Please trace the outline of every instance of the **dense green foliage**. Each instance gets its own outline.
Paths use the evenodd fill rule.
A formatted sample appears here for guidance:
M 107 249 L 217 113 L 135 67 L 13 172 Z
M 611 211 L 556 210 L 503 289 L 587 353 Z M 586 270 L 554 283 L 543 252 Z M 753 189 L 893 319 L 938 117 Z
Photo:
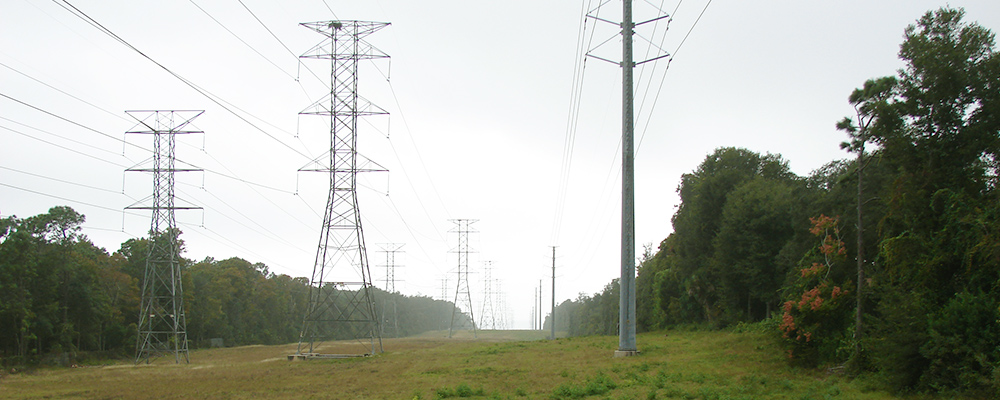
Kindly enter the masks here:
M 98 248 L 79 232 L 85 217 L 68 207 L 58 206 L 43 214 L 23 219 L 12 217 L 0 219 L 0 363 L 15 364 L 52 360 L 64 362 L 80 352 L 103 353 L 112 356 L 130 356 L 135 350 L 140 297 L 139 288 L 145 268 L 149 239 L 129 239 L 114 254 Z M 192 347 L 208 347 L 211 339 L 221 338 L 226 346 L 253 344 L 277 344 L 297 341 L 308 302 L 308 279 L 271 273 L 266 265 L 237 258 L 218 260 L 208 258 L 199 262 L 181 259 L 189 341 Z M 386 326 L 393 327 L 386 336 L 411 335 L 431 330 L 447 329 L 454 303 L 385 292 L 375 289 L 374 293 Z
M 672 219 L 673 233 L 639 261 L 637 283 L 637 321 L 640 331 L 686 324 L 722 326 L 767 320 L 785 344 L 788 358 L 798 365 L 845 364 L 856 373 L 873 373 L 896 390 L 944 391 L 963 390 L 994 395 L 1000 391 L 1000 121 L 1000 56 L 996 56 L 993 32 L 963 20 L 964 10 L 945 8 L 928 13 L 906 29 L 899 55 L 904 64 L 898 76 L 871 79 L 847 98 L 858 113 L 835 124 L 849 136 L 843 147 L 857 158 L 834 161 L 804 177 L 794 176 L 780 156 L 722 147 L 711 154 L 692 172 L 683 176 L 678 191 L 682 202 Z M 600 293 L 565 302 L 557 309 L 557 328 L 573 334 L 606 334 L 617 321 L 615 283 Z

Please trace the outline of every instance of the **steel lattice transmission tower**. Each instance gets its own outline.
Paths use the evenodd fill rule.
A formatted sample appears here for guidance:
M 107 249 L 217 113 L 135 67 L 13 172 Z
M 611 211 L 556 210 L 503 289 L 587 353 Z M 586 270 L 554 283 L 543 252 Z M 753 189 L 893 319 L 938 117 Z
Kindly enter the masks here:
M 329 151 L 299 170 L 328 173 L 329 189 L 313 271 L 310 280 L 309 304 L 304 319 L 296 355 L 302 357 L 320 357 L 318 346 L 323 341 L 338 339 L 368 340 L 366 351 L 338 356 L 355 356 L 382 352 L 382 343 L 372 283 L 357 197 L 357 173 L 368 171 L 386 171 L 381 166 L 359 155 L 357 150 L 359 117 L 389 114 L 358 95 L 358 69 L 360 61 L 389 57 L 365 41 L 366 37 L 390 24 L 381 22 L 349 21 L 324 21 L 300 24 L 326 37 L 300 58 L 330 60 L 330 93 L 299 114 L 324 116 L 329 119 Z
M 189 362 L 189 357 L 178 239 L 179 231 L 176 226 L 174 210 L 201 208 L 175 205 L 174 172 L 201 171 L 193 168 L 177 168 L 175 154 L 176 134 L 204 133 L 199 130 L 189 130 L 192 121 L 204 112 L 191 110 L 166 110 L 162 111 L 125 111 L 139 123 L 126 134 L 147 134 L 153 136 L 153 148 L 152 167 L 132 167 L 125 171 L 153 172 L 153 194 L 125 209 L 140 209 L 152 211 L 148 250 L 142 288 L 135 363 L 150 362 L 151 357 L 173 354 L 175 363 Z M 152 205 L 140 205 L 150 200 Z
M 479 327 L 482 329 L 496 330 L 498 325 L 495 297 L 497 293 L 493 290 L 492 267 L 492 261 L 486 261 L 484 267 L 484 272 L 485 278 L 483 281 L 484 285 L 483 298 L 483 305 L 480 317 Z
M 388 295 L 391 296 L 391 305 L 383 302 L 383 323 L 382 328 L 383 335 L 391 328 L 391 335 L 399 338 L 398 314 L 397 293 L 395 284 L 397 281 L 395 277 L 395 268 L 403 266 L 396 263 L 396 253 L 403 252 L 402 248 L 405 244 L 391 243 L 379 244 L 380 249 L 379 251 L 385 254 L 385 264 L 380 265 L 386 269 L 386 276 L 385 280 L 386 284 L 385 289 Z M 389 307 L 391 310 L 391 319 L 390 317 Z
M 473 332 L 475 338 L 477 335 L 477 329 L 474 316 L 473 305 L 471 297 L 471 291 L 468 280 L 469 268 L 469 255 L 472 251 L 469 244 L 469 234 L 474 232 L 470 226 L 478 220 L 462 219 L 455 219 L 451 221 L 457 225 L 453 231 L 457 233 L 458 239 L 458 245 L 452 252 L 457 254 L 458 263 L 457 274 L 457 280 L 454 303 L 449 331 L 449 338 L 451 338 L 455 325 L 455 318 L 460 309 L 459 304 L 460 299 L 464 301 L 464 305 L 468 311 Z

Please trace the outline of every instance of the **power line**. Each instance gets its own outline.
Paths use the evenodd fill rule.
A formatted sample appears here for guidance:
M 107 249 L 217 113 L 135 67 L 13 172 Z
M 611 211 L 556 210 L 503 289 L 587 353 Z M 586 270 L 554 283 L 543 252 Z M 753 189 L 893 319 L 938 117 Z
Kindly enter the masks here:
M 283 47 L 284 47 L 289 54 L 296 58 L 300 68 L 305 65 L 299 57 L 257 16 L 242 0 L 238 0 L 239 2 L 264 29 Z M 319 81 L 325 83 L 318 75 L 306 66 L 306 70 Z M 297 82 L 299 79 L 295 78 Z M 336 19 L 335 13 L 334 15 Z
M 275 63 L 251 45 L 244 40 L 242 38 L 227 27 L 203 8 L 192 0 L 189 0 L 192 4 L 234 37 L 249 48 L 258 55 L 273 66 L 286 75 L 296 80 L 296 78 Z
M 91 144 L 70 138 L 45 130 L 13 120 L 0 116 L 0 119 L 43 133 L 83 146 L 118 156 L 125 157 L 121 154 L 115 153 L 103 148 L 95 146 Z M 65 148 L 72 151 L 77 151 L 74 149 Z M 56 145 L 55 144 L 48 142 L 45 143 Z
M 307 159 L 313 158 L 284 142 L 262 128 L 250 121 L 244 116 L 233 111 L 227 104 L 247 114 L 253 116 L 251 114 L 222 99 L 222 98 L 211 93 L 178 74 L 144 53 L 99 23 L 88 15 L 71 4 L 67 0 L 52 0 L 54 1 L 75 16 L 93 26 L 103 33 L 111 37 L 123 45 L 134 51 L 159 67 L 197 92 L 231 114 L 285 147 L 297 154 Z M 63 4 L 57 2 L 61 1 Z
M 339 20 L 339 18 L 327 2 L 326 0 L 322 0 L 323 3 L 326 7 L 331 13 L 335 19 Z
M 211 173 L 216 175 L 243 183 L 249 186 L 253 186 L 267 189 L 287 194 L 295 195 L 294 192 L 283 189 L 278 188 L 268 185 L 247 180 L 234 175 L 230 175 L 209 169 L 205 169 L 205 172 Z M 225 165 L 220 162 L 221 166 L 231 172 Z M 258 192 L 257 193 L 263 197 L 266 197 Z
M 1 125 L 0 124 L 0 129 L 4 129 L 9 131 L 56 147 L 75 153 L 117 166 L 124 168 L 127 168 L 127 166 L 122 164 L 116 163 L 99 157 L 84 153 L 80 151 L 55 143 L 42 139 L 20 131 Z
M 406 168 L 401 168 L 407 183 L 411 190 L 414 194 L 420 207 L 428 221 L 436 228 L 436 226 L 425 205 L 421 199 L 418 193 L 413 185 L 413 181 L 411 180 Z M 398 162 L 402 165 L 402 161 L 399 156 L 391 140 L 389 142 L 392 151 Z M 438 238 L 441 242 L 445 239 L 441 236 L 439 231 L 437 229 L 433 230 L 438 233 Z M 433 183 L 431 182 L 432 191 L 433 189 Z M 439 202 L 441 198 L 438 196 Z M 447 215 L 447 210 L 445 210 Z
M 666 74 L 669 69 L 672 62 L 680 49 L 684 44 L 692 32 L 707 10 L 712 1 L 713 0 L 708 0 L 706 4 L 695 21 L 689 29 L 670 57 L 667 61 L 660 84 L 653 101 L 651 108 L 654 108 L 659 98 L 665 79 Z M 648 115 L 638 142 L 636 146 L 636 156 L 637 156 L 648 127 L 651 120 L 652 113 L 650 112 Z
M 18 103 L 48 115 L 122 143 L 149 152 L 149 149 L 110 135 L 67 118 L 14 98 L 0 92 L 1 96 Z M 293 192 L 264 184 L 251 181 L 239 177 L 218 160 L 208 155 L 221 166 L 231 173 L 229 174 L 223 173 L 209 169 L 205 169 L 207 172 L 244 183 L 250 185 L 268 189 L 288 194 L 295 194 Z M 128 166 L 120 164 L 101 158 L 84 153 L 77 150 L 44 140 L 16 130 L 2 126 L 0 126 L 2 128 L 43 142 L 60 148 L 118 166 L 126 169 Z M 64 139 L 85 146 L 108 152 L 107 150 L 50 132 L 14 121 L 4 117 L 0 116 L 1 119 Z M 196 167 L 192 164 L 179 160 L 177 161 Z
M 437 263 L 431 262 L 432 258 L 425 247 L 421 243 L 410 224 L 405 219 L 393 200 L 391 196 L 386 196 L 389 200 L 388 204 L 403 224 L 410 236 L 412 238 L 416 241 L 416 245 L 421 252 L 425 256 L 427 261 L 440 273 L 443 273 Z M 424 235 L 419 235 L 428 239 L 435 240 Z
M 0 182 L 0 186 L 2 186 L 31 193 L 43 196 L 88 206 L 100 209 L 116 212 L 123 212 L 119 209 L 115 209 L 95 204 L 59 196 L 24 188 Z M 136 213 L 126 213 L 135 216 L 144 216 Z
M 276 241 L 281 242 L 289 246 L 306 254 L 310 252 L 285 239 L 268 232 L 266 232 L 267 228 L 258 223 L 255 219 L 251 218 L 224 200 L 208 190 L 203 191 L 208 194 L 239 215 L 264 231 L 259 230 L 223 213 L 219 212 L 219 214 L 244 227 L 265 237 L 268 237 Z M 219 211 L 213 208 L 209 208 L 217 212 Z
M 84 125 L 43 109 L 14 98 L 0 92 L 0 96 L 1 96 L 35 110 L 59 119 L 69 123 L 93 132 L 119 142 L 130 144 L 130 143 L 90 127 Z M 132 146 L 139 148 L 143 148 L 140 146 L 132 144 Z M 143 150 L 149 151 L 147 148 Z
M 590 39 L 585 48 L 583 43 L 586 36 L 586 28 L 587 24 L 586 11 L 591 3 L 588 2 L 586 6 L 581 4 L 581 18 L 577 40 L 573 76 L 567 120 L 567 124 L 559 176 L 557 184 L 557 190 L 552 231 L 550 235 L 550 240 L 553 244 L 558 240 L 561 228 L 569 182 L 569 176 L 572 166 L 572 160 L 579 117 L 579 113 L 586 66 L 586 58 L 584 54 L 584 49 L 589 48 L 593 39 L 593 31 L 591 34 Z
M 261 20 L 257 16 L 242 0 L 237 0 L 265 30 L 276 40 L 294 57 L 298 58 L 298 56 L 279 38 L 273 32 L 265 23 Z
M 112 190 L 89 185 L 84 184 L 76 182 L 68 181 L 43 175 L 37 174 L 8 167 L 0 166 L 0 169 L 2 169 L 24 174 L 36 177 L 50 180 L 62 183 L 83 187 L 96 190 L 115 194 L 128 196 L 123 193 L 119 191 Z
M 0 63 L 0 66 L 4 66 L 12 71 L 28 78 L 51 89 L 55 90 L 67 96 L 90 106 L 122 120 L 132 122 L 132 121 L 117 113 L 113 113 L 107 109 L 103 108 L 49 84 L 31 76 L 6 64 Z M 93 131 L 125 144 L 130 144 L 121 139 L 111 136 L 87 127 L 63 117 L 59 116 L 35 106 L 30 105 L 25 102 L 3 95 L 12 100 L 50 115 Z M 134 145 L 132 145 L 148 152 L 150 150 Z M 26 125 L 18 123 L 19 125 L 26 126 Z M 41 131 L 40 129 L 32 128 Z M 8 121 L 15 122 L 8 119 Z M 87 146 L 94 147 L 89 145 Z
M 44 82 L 25 73 L 5 64 L 0 61 L 0 66 L 7 68 L 14 72 L 26 77 L 34 81 L 81 102 L 115 117 L 128 121 L 128 119 L 116 113 L 114 113 L 106 109 L 102 108 L 87 101 L 55 87 Z
M 671 24 L 676 13 L 683 1 L 679 1 L 672 13 L 668 14 L 668 18 L 660 40 L 660 45 L 654 45 L 651 40 L 646 39 L 649 45 L 646 48 L 644 59 L 650 59 L 650 50 L 654 47 L 662 54 L 670 54 L 665 51 L 662 46 L 666 40 L 666 36 L 670 29 Z M 637 112 L 636 120 L 641 120 L 648 95 L 649 90 L 652 86 L 652 78 L 646 77 L 650 80 L 645 83 L 645 87 Z M 644 63 L 640 68 L 639 74 L 637 82 L 637 86 L 642 85 L 638 82 L 643 82 L 648 66 L 651 70 L 650 75 L 654 74 L 659 63 Z M 655 36 L 660 24 L 660 19 L 656 19 L 651 37 Z M 651 117 L 652 111 L 655 107 L 655 105 L 646 110 L 647 114 L 647 122 Z M 662 1 L 660 7 L 658 8 L 659 12 L 663 13 L 662 7 L 663 3 Z

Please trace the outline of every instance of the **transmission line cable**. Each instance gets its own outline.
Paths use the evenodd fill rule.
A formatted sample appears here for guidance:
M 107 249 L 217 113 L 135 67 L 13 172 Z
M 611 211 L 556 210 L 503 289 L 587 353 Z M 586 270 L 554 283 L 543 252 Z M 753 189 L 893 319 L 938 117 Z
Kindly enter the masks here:
M 310 252 L 299 247 L 295 244 L 285 239 L 268 232 L 268 229 L 260 224 L 255 219 L 248 216 L 235 207 L 230 204 L 210 191 L 204 190 L 205 193 L 214 198 L 230 209 L 263 231 L 257 229 L 221 212 L 217 209 L 213 208 L 208 208 L 251 231 L 276 241 L 281 242 L 289 246 L 306 254 L 309 254 Z
M 657 103 L 665 81 L 665 77 L 673 60 L 680 49 L 686 41 L 707 10 L 712 1 L 713 0 L 708 0 L 697 18 L 685 35 L 674 51 L 668 59 L 663 74 L 664 77 L 661 80 L 652 104 L 651 109 L 655 108 L 655 104 Z M 637 157 L 640 148 L 650 122 L 652 113 L 651 112 L 647 114 L 647 118 L 644 124 L 642 132 L 636 146 L 635 155 Z
M 131 123 L 135 121 L 126 118 L 118 113 L 111 112 L 109 109 L 103 108 L 54 86 L 40 80 L 6 64 L 0 63 L 0 66 L 6 67 L 12 71 L 28 78 L 51 89 L 55 90 L 67 96 L 115 117 Z M 44 112 L 36 107 L 28 105 L 22 102 L 20 103 Z M 123 140 L 111 137 L 113 139 L 125 143 Z M 140 147 L 144 150 L 149 151 L 150 150 Z
M 149 152 L 150 150 L 146 148 L 107 134 L 74 121 L 1 93 L 0 95 L 23 105 L 104 136 L 123 143 Z M 292 192 L 240 178 L 222 162 L 206 153 L 211 158 L 230 173 L 228 174 L 219 172 L 212 169 L 204 168 L 205 172 L 241 182 L 249 186 L 255 186 L 289 194 L 295 194 Z M 54 146 L 124 168 L 128 168 L 128 166 L 116 163 L 103 158 L 93 156 L 59 144 L 47 141 L 19 131 L 0 126 L 2 128 Z M 5 64 L 0 64 L 9 69 L 86 104 L 120 118 L 125 118 L 50 85 L 13 68 Z M 1 116 L 0 118 L 26 127 L 58 137 L 62 139 L 99 150 L 109 152 L 108 150 L 37 128 L 26 125 Z M 306 224 L 283 208 L 274 203 L 271 199 L 252 188 L 257 194 L 273 205 L 304 225 Z M 194 167 L 198 166 L 185 163 Z
M 411 226 L 406 220 L 398 209 L 398 208 L 391 196 L 387 196 L 390 207 L 396 214 L 410 235 L 410 237 L 414 239 L 416 246 L 426 258 L 430 265 L 437 269 L 439 274 L 443 272 L 436 263 L 430 262 L 433 258 L 429 254 L 426 248 L 422 244 L 423 242 L 417 239 L 417 236 Z M 420 235 L 426 238 L 426 236 Z M 433 240 L 433 238 L 427 238 Z
M 420 207 L 428 221 L 435 227 L 434 231 L 438 233 L 438 240 L 442 241 L 446 240 L 440 235 L 440 231 L 431 216 L 413 184 L 413 183 L 408 174 L 406 168 L 401 168 L 407 183 L 411 190 L 414 194 Z M 398 162 L 402 165 L 402 162 L 394 145 L 390 139 L 389 144 L 392 151 Z M 433 183 L 430 184 L 433 188 Z
M 240 182 L 244 184 L 259 196 L 290 217 L 304 226 L 308 227 L 309 225 L 291 213 L 283 207 L 277 204 L 267 196 L 255 189 L 255 187 L 264 188 L 290 195 L 297 196 L 295 192 L 290 191 L 263 184 L 250 181 L 240 177 L 223 163 L 207 152 L 206 155 L 220 165 L 224 169 L 230 173 L 228 174 L 218 172 L 210 169 L 204 168 L 205 171 L 213 174 Z
M 123 168 L 128 168 L 128 166 L 121 164 L 92 155 L 84 153 L 78 150 L 45 140 L 23 132 L 1 125 L 0 124 L 0 129 L 4 129 L 11 132 L 36 140 L 59 148 L 91 158 Z
M 88 185 L 82 183 L 64 180 L 43 175 L 29 172 L 7 167 L 0 165 L 0 169 L 2 169 L 15 172 L 40 178 L 77 186 L 119 195 L 123 195 L 133 200 L 137 200 L 119 191 L 104 188 Z
M 322 0 L 323 3 L 326 7 L 331 13 L 335 19 L 339 20 L 339 18 L 327 2 L 326 0 Z
M 264 55 L 254 47 L 248 43 L 213 16 L 206 10 L 199 5 L 193 0 L 189 0 L 191 3 L 217 24 L 246 46 L 251 50 L 284 74 L 293 79 L 297 79 L 274 62 Z
M 260 254 L 251 249 L 246 247 L 211 229 L 205 226 L 201 226 L 180 222 L 177 225 L 198 228 L 184 232 L 201 234 L 205 238 L 216 242 L 233 249 L 237 249 L 252 255 L 265 262 L 269 268 L 277 268 L 292 273 L 297 273 L 299 272 Z M 210 236 L 204 233 L 199 231 L 199 229 L 209 233 L 215 237 Z
M 63 140 L 104 152 L 117 156 L 126 157 L 121 154 L 110 151 L 104 148 L 98 147 L 91 144 L 70 138 L 45 130 L 19 122 L 0 116 L 0 119 L 40 132 L 63 139 Z M 65 149 L 69 149 L 65 147 L 59 146 Z M 70 149 L 74 151 L 79 152 L 74 149 Z M 26 134 L 22 135 L 31 136 Z M 54 144 L 49 142 L 45 143 Z
M 67 92 L 53 86 L 29 75 L 10 66 L 0 62 L 0 66 L 7 68 L 14 72 L 26 77 L 34 81 L 59 92 L 65 95 L 81 102 L 106 113 L 126 121 L 132 122 L 120 114 L 112 112 L 87 101 Z
M 635 120 L 642 120 L 643 111 L 651 115 L 653 108 L 646 109 L 645 105 L 648 98 L 649 90 L 652 86 L 652 77 L 660 63 L 643 63 L 640 67 L 639 74 L 636 86 L 643 86 L 644 79 L 646 80 L 644 89 L 640 98 L 639 105 Z M 670 55 L 663 48 L 666 38 L 667 33 L 669 32 L 671 23 L 682 2 L 681 0 L 677 5 L 671 14 L 668 14 L 668 18 L 660 40 L 660 45 L 656 45 L 650 40 L 638 35 L 647 42 L 646 50 L 643 59 L 650 60 L 650 52 L 654 46 L 659 53 Z M 653 25 L 653 31 L 651 37 L 655 37 L 661 20 L 657 19 Z M 661 1 L 661 6 L 657 8 L 660 13 L 663 13 Z M 648 77 L 646 76 L 647 66 L 650 71 Z
M 238 0 L 239 2 L 246 10 L 280 45 L 286 49 L 286 51 L 296 59 L 299 65 L 300 70 L 304 65 L 309 73 L 319 81 L 325 84 L 327 83 L 303 63 L 300 57 L 296 54 L 265 24 L 242 0 Z M 296 79 L 297 82 L 300 79 Z
M 37 191 L 16 186 L 0 182 L 0 186 L 2 186 L 31 193 L 43 196 L 88 206 L 100 209 L 116 212 L 123 212 L 119 209 L 115 209 L 95 204 L 73 199 L 59 196 Z M 142 215 L 135 213 L 126 213 L 135 216 L 142 216 Z
M 314 158 L 293 147 L 286 143 L 252 122 L 242 115 L 234 111 L 233 108 L 256 118 L 253 114 L 247 112 L 226 101 L 220 97 L 213 94 L 173 71 L 144 53 L 107 28 L 73 5 L 66 0 L 53 0 L 69 12 L 93 26 L 103 33 L 113 38 L 121 44 L 134 51 L 171 75 L 220 107 L 260 132 L 297 154 L 307 159 Z
M 572 161 L 575 144 L 575 140 L 579 119 L 579 115 L 586 65 L 585 49 L 589 49 L 593 41 L 594 32 L 592 31 L 586 46 L 584 46 L 584 41 L 587 37 L 586 33 L 587 15 L 586 10 L 590 9 L 591 1 L 585 5 L 581 3 L 581 14 L 575 54 L 573 78 L 571 89 L 565 136 L 556 197 L 555 212 L 550 240 L 553 244 L 557 242 L 560 234 L 569 182 L 569 177 L 572 166 Z M 597 12 L 601 11 L 599 5 Z
M 100 161 L 112 164 L 121 168 L 128 168 L 128 166 L 121 164 L 99 157 L 84 153 L 78 150 L 55 143 L 41 139 L 25 133 L 0 125 L 0 128 L 38 140 L 43 142 L 78 154 L 96 159 Z M 123 140 L 104 134 L 99 131 L 63 117 L 47 111 L 0 93 L 0 95 L 17 102 L 65 121 L 103 135 L 115 140 L 124 142 Z M 257 186 L 287 193 L 292 193 L 265 185 L 253 182 L 234 176 L 229 175 L 212 170 L 205 170 L 208 172 L 239 181 L 250 186 Z M 253 189 L 256 193 L 275 206 L 284 211 L 284 209 L 276 204 L 268 197 Z M 93 204 L 63 198 L 38 192 L 32 192 L 69 201 L 75 201 L 84 204 L 93 206 Z M 59 135 L 53 134 L 58 137 L 86 146 L 93 147 L 85 143 L 66 138 Z M 54 178 L 39 176 L 45 178 L 73 184 L 72 182 L 64 181 Z M 10 121 L 24 126 L 31 127 L 8 119 L 0 116 L 1 119 Z M 255 230 L 250 227 L 246 227 L 265 236 L 267 235 Z M 133 200 L 135 199 L 123 193 L 117 192 Z M 51 134 L 51 133 L 32 127 L 30 128 Z M 223 199 L 218 199 L 223 203 L 229 205 Z M 219 162 L 219 164 L 228 170 L 223 163 Z M 133 146 L 139 147 L 145 150 L 145 148 L 133 144 Z M 183 163 L 194 166 L 188 163 L 178 160 Z M 19 189 L 29 191 L 28 189 L 18 188 Z M 238 223 L 235 219 L 226 216 Z M 302 223 L 302 221 L 295 218 L 298 222 Z M 76 185 L 86 186 L 88 185 L 77 184 Z M 293 243 L 291 246 L 297 248 Z M 250 219 L 241 213 L 245 218 Z M 103 189 L 96 188 L 100 190 L 107 190 Z M 279 242 L 282 239 L 278 238 Z M 219 198 L 213 195 L 213 197 Z M 99 148 L 97 149 L 104 150 Z
M 0 92 L 0 96 L 23 105 L 64 121 L 101 135 L 116 141 L 125 143 L 126 145 L 131 144 L 123 140 L 82 124 L 48 111 L 14 98 Z M 151 151 L 140 146 L 132 144 L 131 145 L 150 152 Z

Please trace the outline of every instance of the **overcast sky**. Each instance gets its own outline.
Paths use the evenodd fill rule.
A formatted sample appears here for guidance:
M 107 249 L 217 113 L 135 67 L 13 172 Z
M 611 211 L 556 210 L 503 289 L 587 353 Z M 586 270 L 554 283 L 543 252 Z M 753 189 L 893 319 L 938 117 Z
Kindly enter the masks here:
M 206 110 L 194 123 L 206 134 L 178 137 L 177 158 L 207 171 L 178 174 L 178 198 L 205 210 L 177 212 L 189 259 L 238 257 L 267 264 L 273 272 L 307 277 L 312 269 L 327 187 L 321 173 L 296 172 L 329 145 L 322 118 L 297 115 L 330 89 L 317 76 L 329 75 L 328 63 L 296 59 L 323 38 L 298 23 L 337 19 L 391 22 L 390 26 L 366 39 L 392 59 L 361 64 L 360 93 L 392 114 L 361 122 L 359 152 L 390 170 L 361 177 L 360 204 L 372 272 L 379 287 L 385 286 L 383 242 L 404 245 L 396 255 L 396 290 L 440 298 L 444 279 L 449 278 L 448 299 L 454 296 L 457 237 L 451 219 L 474 219 L 470 282 L 476 315 L 482 313 L 484 263 L 489 260 L 506 304 L 508 327 L 529 328 L 534 287 L 544 278 L 544 308 L 550 304 L 551 247 L 556 246 L 557 302 L 596 292 L 619 274 L 620 163 L 620 67 L 594 58 L 586 60 L 580 91 L 574 91 L 574 69 L 583 57 L 577 43 L 585 26 L 584 49 L 605 59 L 621 58 L 615 26 L 591 20 L 582 26 L 584 3 L 565 1 L 305 1 L 221 0 L 169 1 L 69 0 L 71 4 L 156 62 L 216 97 L 223 107 L 67 10 L 67 2 L 3 0 L 0 6 L 0 176 L 0 216 L 29 217 L 66 204 L 88 217 L 82 231 L 96 244 L 113 252 L 128 238 L 144 236 L 149 227 L 149 212 L 122 210 L 152 193 L 151 176 L 124 170 L 150 158 L 151 138 L 124 135 L 133 125 L 124 110 Z M 804 175 L 832 160 L 847 157 L 837 146 L 845 137 L 833 124 L 852 112 L 846 96 L 868 78 L 891 75 L 902 66 L 896 55 L 906 26 L 944 2 L 918 0 L 813 2 L 696 0 L 659 6 L 673 17 L 665 34 L 666 20 L 641 26 L 637 33 L 672 55 L 636 69 L 636 255 L 670 235 L 680 175 L 694 169 L 716 147 L 735 146 L 783 155 L 795 173 Z M 950 1 L 988 29 L 1000 30 L 1000 2 Z M 658 1 L 635 3 L 635 21 L 656 18 Z M 574 132 L 568 179 L 560 180 L 568 132 Z M 622 2 L 610 1 L 599 10 L 602 18 L 618 21 Z M 662 54 L 639 38 L 636 45 L 636 61 Z M 562 214 L 556 213 L 559 188 L 566 192 Z M 570 116 L 577 102 L 579 119 Z

